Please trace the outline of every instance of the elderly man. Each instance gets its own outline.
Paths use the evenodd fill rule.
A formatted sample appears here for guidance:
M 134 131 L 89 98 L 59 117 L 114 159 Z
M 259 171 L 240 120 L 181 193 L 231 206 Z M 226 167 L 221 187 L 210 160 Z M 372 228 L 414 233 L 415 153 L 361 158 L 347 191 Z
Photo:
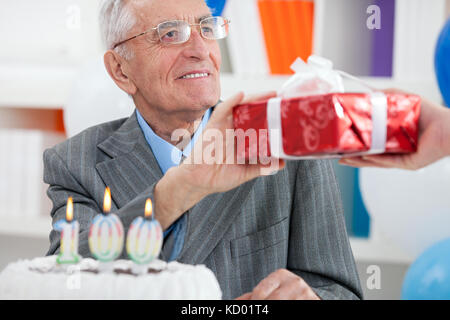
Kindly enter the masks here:
M 359 279 L 346 232 L 338 186 L 329 161 L 275 161 L 276 174 L 264 175 L 262 170 L 270 165 L 231 163 L 225 152 L 223 162 L 193 161 L 193 155 L 203 152 L 207 146 L 199 142 L 208 129 L 224 132 L 232 127 L 232 108 L 245 99 L 241 93 L 218 105 L 220 94 L 219 73 L 221 58 L 217 40 L 228 35 L 228 20 L 213 16 L 203 0 L 109 0 L 104 2 L 101 17 L 102 30 L 108 49 L 104 56 L 106 69 L 116 84 L 133 98 L 136 108 L 131 117 L 95 126 L 45 152 L 45 180 L 49 185 L 48 194 L 54 205 L 51 214 L 55 222 L 64 218 L 67 196 L 73 197 L 76 218 L 80 224 L 80 254 L 89 257 L 88 236 L 89 226 L 94 216 L 101 211 L 105 187 L 109 185 L 112 195 L 112 209 L 121 219 L 126 230 L 136 216 L 141 215 L 147 198 L 153 199 L 155 218 L 159 220 L 164 230 L 164 242 L 161 258 L 191 264 L 205 264 L 216 274 L 225 299 L 361 299 Z M 172 133 L 177 129 L 184 129 L 193 140 L 181 147 L 178 140 L 172 141 Z M 51 244 L 48 255 L 59 251 L 60 234 L 53 230 L 50 235 Z M 225 141 L 224 150 L 235 148 L 231 141 Z

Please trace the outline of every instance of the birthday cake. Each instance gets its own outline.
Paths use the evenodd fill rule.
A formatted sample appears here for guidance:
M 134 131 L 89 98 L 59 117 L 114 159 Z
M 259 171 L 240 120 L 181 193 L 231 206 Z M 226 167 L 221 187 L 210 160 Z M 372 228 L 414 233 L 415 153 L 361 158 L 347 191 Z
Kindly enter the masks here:
M 57 256 L 50 256 L 27 260 L 23 260 L 9 264 L 0 274 L 0 299 L 43 299 L 48 300 L 59 299 L 88 300 L 113 300 L 120 299 L 135 300 L 139 299 L 160 300 L 214 300 L 221 299 L 222 293 L 217 280 L 213 272 L 203 265 L 190 265 L 179 263 L 175 261 L 169 263 L 156 259 L 145 266 L 145 270 L 135 270 L 135 264 L 129 260 L 118 260 L 111 262 L 105 270 L 101 262 L 88 258 L 83 259 L 77 264 L 62 266 L 57 263 Z

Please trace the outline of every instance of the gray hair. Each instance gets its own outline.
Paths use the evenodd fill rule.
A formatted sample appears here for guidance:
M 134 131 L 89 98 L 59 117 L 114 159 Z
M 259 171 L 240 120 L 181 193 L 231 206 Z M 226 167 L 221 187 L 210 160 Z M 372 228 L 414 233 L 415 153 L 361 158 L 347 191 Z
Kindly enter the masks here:
M 137 21 L 136 17 L 127 4 L 128 0 L 103 0 L 100 9 L 99 19 L 100 25 L 100 30 L 103 43 L 106 47 L 107 50 L 112 50 L 115 44 L 125 39 L 129 31 L 133 28 Z M 126 42 L 114 50 L 125 59 L 129 60 L 134 56 L 133 52 L 128 47 Z

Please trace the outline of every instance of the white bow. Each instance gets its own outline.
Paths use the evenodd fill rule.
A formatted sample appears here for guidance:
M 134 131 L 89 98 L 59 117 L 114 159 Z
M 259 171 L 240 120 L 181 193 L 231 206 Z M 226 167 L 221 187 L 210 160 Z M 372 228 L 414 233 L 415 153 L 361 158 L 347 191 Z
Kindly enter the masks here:
M 281 126 L 281 103 L 282 99 L 295 98 L 299 97 L 332 93 L 341 93 L 345 92 L 342 76 L 357 82 L 370 89 L 370 93 L 372 105 L 372 141 L 371 150 L 357 155 L 382 153 L 385 151 L 387 122 L 387 98 L 383 92 L 378 92 L 370 86 L 359 79 L 349 74 L 342 71 L 333 69 L 333 63 L 329 60 L 319 56 L 313 55 L 308 58 L 308 63 L 305 63 L 301 58 L 297 58 L 290 68 L 296 73 L 286 81 L 278 92 L 278 96 L 269 100 L 267 104 L 267 117 L 269 133 L 271 155 L 276 158 L 291 159 L 341 158 L 341 155 L 311 156 L 305 156 L 299 157 L 287 155 L 284 150 Z
M 278 96 L 284 98 L 291 98 L 312 95 L 325 94 L 333 92 L 344 92 L 343 80 L 339 71 L 333 70 L 333 63 L 329 60 L 319 56 L 313 55 L 308 58 L 308 63 L 305 63 L 301 58 L 297 58 L 291 66 L 291 68 L 295 73 L 286 81 L 278 92 Z

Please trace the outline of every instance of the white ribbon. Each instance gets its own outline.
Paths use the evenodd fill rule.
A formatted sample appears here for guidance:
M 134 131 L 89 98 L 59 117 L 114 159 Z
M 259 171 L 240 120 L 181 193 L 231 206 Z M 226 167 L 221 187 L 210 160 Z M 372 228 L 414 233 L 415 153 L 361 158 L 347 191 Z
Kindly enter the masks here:
M 283 159 L 289 159 L 293 160 L 298 159 L 298 157 L 287 155 L 284 150 L 283 143 L 282 131 L 281 114 L 281 104 L 282 98 L 278 97 L 269 100 L 267 106 L 267 117 L 269 136 L 270 152 L 272 157 Z
M 293 156 L 286 154 L 283 144 L 282 126 L 281 117 L 281 102 L 283 98 L 289 98 L 337 92 L 344 92 L 342 77 L 346 77 L 361 84 L 370 89 L 370 97 L 372 108 L 372 141 L 370 150 L 365 152 L 353 153 L 351 155 L 377 154 L 385 152 L 387 132 L 387 96 L 382 92 L 376 91 L 366 83 L 359 79 L 349 74 L 342 71 L 332 69 L 332 62 L 324 58 L 316 56 L 310 56 L 306 65 L 299 57 L 291 67 L 296 72 L 282 87 L 278 93 L 278 97 L 270 99 L 267 104 L 267 118 L 269 135 L 270 151 L 272 157 L 290 160 L 328 158 L 340 158 L 346 155 L 326 155 L 304 156 Z M 308 92 L 298 90 L 307 80 L 316 82 L 315 92 L 308 91 Z M 314 76 L 315 80 L 311 80 Z
M 387 110 L 388 108 L 386 95 L 382 92 L 370 92 L 371 99 L 372 111 L 372 138 L 371 149 L 365 154 L 375 154 L 382 153 L 386 150 L 387 128 Z

